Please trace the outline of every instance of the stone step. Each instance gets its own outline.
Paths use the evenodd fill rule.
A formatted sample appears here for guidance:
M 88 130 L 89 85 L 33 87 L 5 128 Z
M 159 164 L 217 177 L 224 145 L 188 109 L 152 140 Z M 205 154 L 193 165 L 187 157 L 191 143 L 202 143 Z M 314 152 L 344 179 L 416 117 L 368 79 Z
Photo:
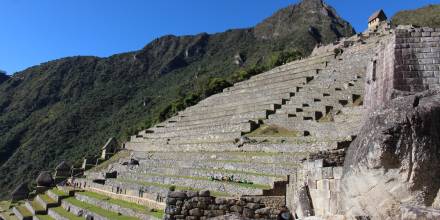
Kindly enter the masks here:
M 249 113 L 232 114 L 223 116 L 207 118 L 205 119 L 193 119 L 195 120 L 187 119 L 183 120 L 183 119 L 174 125 L 174 127 L 188 127 L 192 126 L 196 127 L 201 126 L 208 126 L 212 124 L 217 124 L 215 125 L 224 124 L 237 124 L 252 121 L 250 120 L 258 121 L 258 119 L 265 119 L 270 112 L 265 110 L 266 111 L 248 112 Z
M 223 106 L 198 106 L 197 109 L 191 110 L 192 111 L 187 111 L 180 113 L 177 117 L 173 117 L 172 121 L 180 121 L 182 115 L 189 117 L 192 115 L 204 114 L 208 114 L 217 112 L 228 111 L 237 111 L 237 113 L 250 111 L 253 109 L 260 109 L 273 110 L 280 106 L 279 105 L 283 104 L 282 99 L 270 99 L 268 100 L 264 100 L 262 101 L 243 104 L 235 103 Z
M 269 111 L 271 111 L 271 109 L 261 108 L 249 107 L 246 105 L 239 105 L 241 106 L 236 106 L 240 108 L 240 111 L 237 112 L 235 109 L 237 108 L 231 108 L 224 111 L 220 111 L 208 113 L 209 112 L 198 114 L 193 114 L 189 115 L 179 114 L 181 120 L 175 121 L 175 124 L 182 122 L 194 120 L 200 120 L 219 117 L 234 115 L 239 115 L 250 114 L 254 112 Z M 289 97 L 293 95 L 291 93 Z M 284 96 L 282 97 L 286 97 L 288 96 Z M 277 103 L 272 103 L 275 104 Z M 266 106 L 261 106 L 264 107 Z
M 311 76 L 304 76 L 290 79 L 286 80 L 279 80 L 278 82 L 274 82 L 269 84 L 264 84 L 264 82 L 257 83 L 253 84 L 250 83 L 248 86 L 238 87 L 230 87 L 227 91 L 232 93 L 236 93 L 251 92 L 253 91 L 257 92 L 263 90 L 268 90 L 276 88 L 290 84 L 293 85 L 304 85 L 308 83 L 313 80 L 314 75 L 309 75 Z
M 179 127 L 171 128 L 170 131 L 166 131 L 159 132 L 149 133 L 142 135 L 143 137 L 148 138 L 164 138 L 180 136 L 185 135 L 203 135 L 212 133 L 225 132 L 233 132 L 237 131 L 244 132 L 250 132 L 252 129 L 252 124 L 250 123 L 240 123 L 238 124 L 231 124 L 233 125 L 227 124 L 218 126 L 209 126 L 187 127 Z M 174 130 L 177 128 L 179 130 Z
M 242 147 L 237 147 L 237 145 L 232 142 L 197 143 L 168 144 L 168 145 L 127 142 L 125 147 L 129 150 L 151 152 L 149 151 L 162 152 L 177 152 L 175 151 L 184 152 L 211 152 L 234 151 L 239 152 L 243 151 L 250 152 L 267 152 L 276 153 L 280 152 L 293 153 L 310 152 L 306 149 L 310 148 L 311 151 L 316 148 L 315 145 L 323 149 L 335 140 L 340 140 L 338 139 L 328 139 L 322 141 L 310 136 L 306 137 L 275 137 L 265 136 L 257 137 L 253 136 L 249 137 L 257 143 L 253 144 L 246 144 Z
M 217 169 L 210 169 L 188 168 L 178 168 L 180 167 L 168 168 L 157 167 L 155 168 L 151 168 L 147 170 L 132 170 L 137 172 L 135 174 L 147 174 L 151 173 L 168 175 L 175 176 L 188 176 L 201 178 L 212 177 L 224 177 L 233 176 L 239 180 L 245 180 L 264 185 L 272 185 L 276 181 L 285 181 L 287 178 L 287 176 L 280 176 L 269 174 L 258 173 L 246 172 L 241 172 L 219 168 Z M 126 171 L 122 173 L 130 172 L 131 171 Z M 121 170 L 124 171 L 124 169 Z
M 190 188 L 177 185 L 171 185 L 163 184 L 148 182 L 144 182 L 132 180 L 118 179 L 107 179 L 105 185 L 90 183 L 90 185 L 101 190 L 105 190 L 111 192 L 116 193 L 119 188 L 119 193 L 117 194 L 138 197 L 155 201 L 160 202 L 164 202 L 171 187 L 173 187 L 177 190 L 185 190 L 198 191 L 203 189 Z M 211 192 L 212 194 L 220 196 L 232 196 L 228 194 L 223 192 Z
M 288 83 L 281 85 L 279 85 L 275 88 L 270 88 L 257 90 L 258 94 L 265 95 L 270 95 L 276 93 L 282 92 L 283 91 L 290 92 L 293 83 L 289 82 Z M 245 95 L 254 94 L 257 92 L 255 91 L 247 91 L 245 90 L 241 91 L 242 90 L 238 91 L 224 92 L 216 94 L 211 97 L 207 97 L 210 99 L 219 99 L 232 96 Z M 193 108 L 191 107 L 187 108 L 189 109 L 189 110 Z
M 285 127 L 289 129 L 297 130 L 299 131 L 303 131 L 309 135 L 323 139 L 329 138 L 334 139 L 346 137 L 356 135 L 362 125 L 359 125 L 359 121 L 344 122 L 340 123 L 334 122 L 319 122 L 311 120 L 298 120 L 294 118 L 289 118 L 285 119 L 269 119 L 264 121 L 268 124 L 273 124 Z
M 244 94 L 260 93 L 267 93 L 270 91 L 276 91 L 282 88 L 293 87 L 298 85 L 304 85 L 310 82 L 310 78 L 308 79 L 304 77 L 303 78 L 288 80 L 282 81 L 275 83 L 248 88 L 244 88 L 221 93 L 208 98 L 198 103 L 201 105 L 207 105 L 204 103 L 210 103 L 215 102 L 216 97 L 225 97 Z
M 195 134 L 182 136 L 177 136 L 165 138 L 157 137 L 143 138 L 139 138 L 133 139 L 129 142 L 151 143 L 163 143 L 167 144 L 182 143 L 188 142 L 187 143 L 199 142 L 203 143 L 216 142 L 228 140 L 232 141 L 241 136 L 242 132 L 238 131 L 234 132 L 224 132 L 212 133 L 203 135 L 199 135 Z
M 70 196 L 68 192 L 65 192 L 57 188 L 53 188 L 53 189 L 47 191 L 46 193 L 51 199 L 55 201 L 59 204 L 61 204 L 61 200 Z
M 48 196 L 49 195 L 44 194 L 40 194 L 35 197 L 34 201 L 40 205 L 44 210 L 48 210 L 50 208 L 54 207 L 59 206 L 59 203 Z
M 310 57 L 309 58 L 297 61 L 294 61 L 290 63 L 280 66 L 261 74 L 259 74 L 251 78 L 252 79 L 263 79 L 267 77 L 272 77 L 278 73 L 284 71 L 291 69 L 290 70 L 301 68 L 305 66 L 308 66 L 314 63 L 324 63 L 327 61 L 333 60 L 334 56 L 334 54 L 324 54 L 326 55 Z
M 252 151 L 248 152 L 244 151 L 233 151 L 211 152 L 183 152 L 179 151 L 155 152 L 149 151 L 151 152 L 132 151 L 131 156 L 139 160 L 162 159 L 174 159 L 178 158 L 180 160 L 224 160 L 245 161 L 259 163 L 257 162 L 268 163 L 288 163 L 293 161 L 297 161 L 301 158 L 301 154 L 280 152 L 278 153 L 259 151 Z
M 238 101 L 234 98 L 230 97 L 234 97 L 233 95 L 229 96 L 230 100 L 229 101 L 221 102 L 216 102 L 215 100 L 211 101 L 197 104 L 191 111 L 196 111 L 203 110 L 208 108 L 213 109 L 213 107 L 218 108 L 225 108 L 235 106 L 239 106 L 257 104 L 264 104 L 262 103 L 272 104 L 271 100 L 274 101 L 278 100 L 281 98 L 290 97 L 292 92 L 288 91 L 290 92 L 285 92 L 263 97 L 257 98 L 239 99 L 243 102 Z M 301 84 L 290 84 L 291 88 L 295 88 L 298 86 L 304 86 Z M 251 91 L 254 92 L 259 92 L 257 91 Z
M 232 151 L 230 150 L 235 150 L 239 151 L 240 149 L 236 147 L 233 141 L 227 141 L 223 142 L 201 143 L 172 144 L 165 145 L 157 144 L 150 144 L 139 142 L 127 142 L 125 145 L 126 149 L 130 150 L 139 151 L 165 151 L 163 152 L 172 151 L 179 151 L 183 152 L 188 151 L 215 151 L 215 152 L 227 150 Z
M 54 219 L 59 220 L 82 220 L 86 218 L 80 217 L 79 217 L 69 212 L 63 208 L 61 207 L 56 207 L 48 210 L 48 216 L 49 216 Z
M 12 211 L 17 219 L 22 220 L 31 220 L 33 219 L 32 214 L 26 207 L 27 206 L 21 205 L 19 205 L 12 208 Z
M 147 182 L 160 184 L 167 185 L 178 185 L 184 187 L 203 189 L 237 195 L 262 195 L 264 189 L 269 189 L 272 187 L 267 185 L 253 184 L 242 184 L 230 182 L 216 181 L 212 181 L 207 177 L 176 176 L 171 176 L 148 174 L 126 173 L 122 173 L 118 177 L 118 179 L 132 180 L 138 182 Z
M 33 216 L 33 220 L 54 220 L 56 219 L 52 217 L 47 214 L 42 214 L 44 215 L 35 215 Z
M 213 106 L 218 106 L 222 107 L 231 106 L 237 106 L 256 103 L 262 102 L 270 100 L 278 100 L 284 98 L 288 98 L 292 96 L 292 92 L 281 92 L 283 93 L 274 94 L 270 96 L 267 96 L 255 97 L 255 95 L 250 96 L 247 98 L 236 98 L 236 97 L 232 95 L 226 99 L 222 100 L 207 100 L 202 103 L 200 103 L 200 107 Z M 299 84 L 292 84 L 293 89 L 294 87 Z
M 228 95 L 214 96 L 208 99 L 207 99 L 200 103 L 200 108 L 201 107 L 208 105 L 212 103 L 222 103 L 220 104 L 228 103 L 232 100 L 241 99 L 239 100 L 252 99 L 256 99 L 266 97 L 275 97 L 278 95 L 284 94 L 292 92 L 292 88 L 291 90 L 292 85 L 303 85 L 298 83 L 293 83 L 295 84 L 290 83 L 290 87 L 284 86 L 281 88 L 277 87 L 272 89 L 252 91 L 248 92 L 234 93 Z M 199 107 L 199 106 L 193 106 L 195 107 Z
M 129 216 L 134 217 L 145 220 L 152 219 L 163 219 L 163 210 L 154 211 L 150 211 L 149 212 L 150 208 L 145 206 L 134 203 L 112 198 L 95 192 L 86 191 L 84 192 L 80 192 L 75 195 L 75 199 L 93 205 L 102 209 L 117 213 L 120 213 L 125 216 Z
M 47 213 L 47 210 L 42 207 L 38 202 L 34 201 L 26 201 L 24 205 L 30 213 L 32 213 L 33 216 L 38 215 L 43 215 Z
M 285 81 L 306 78 L 311 76 L 315 76 L 318 72 L 317 69 L 322 68 L 322 65 L 313 65 L 315 66 L 310 66 L 297 72 L 291 71 L 287 71 L 282 75 L 278 75 L 274 77 L 270 78 L 266 78 L 257 80 L 248 80 L 238 83 L 234 84 L 234 86 L 229 88 L 227 91 L 232 91 L 239 90 L 252 87 L 268 85 Z
M 167 126 L 156 128 L 158 127 L 151 128 L 147 130 L 142 131 L 138 133 L 138 136 L 146 137 L 150 134 L 154 133 L 161 134 L 159 133 L 175 132 L 195 130 L 201 130 L 209 128 L 210 129 L 214 131 L 221 130 L 237 129 L 240 128 L 240 130 L 248 130 L 250 126 L 251 128 L 254 126 L 254 122 L 250 122 L 249 119 L 244 119 L 240 120 L 234 121 L 230 123 L 226 123 L 221 121 L 214 122 L 210 124 L 190 125 L 188 126 L 182 125 L 176 122 L 165 125 Z
M 277 175 L 287 175 L 295 171 L 298 165 L 298 164 L 293 161 L 289 163 L 253 163 L 244 161 L 224 160 L 226 161 L 214 160 L 210 161 L 206 160 L 195 160 L 191 161 L 181 160 L 150 160 L 146 161 L 139 161 L 140 164 L 138 169 L 142 170 L 147 169 L 151 167 L 166 167 L 170 168 L 174 167 L 189 168 L 202 168 L 206 169 L 223 168 L 230 170 L 240 171 L 245 172 L 250 172 L 267 173 Z
M 106 219 L 111 220 L 109 219 L 122 220 L 134 220 L 139 218 L 121 215 L 119 213 L 108 210 L 102 208 L 76 199 L 71 197 L 71 198 L 64 199 L 61 204 L 62 207 L 77 216 L 93 216 L 94 219 Z

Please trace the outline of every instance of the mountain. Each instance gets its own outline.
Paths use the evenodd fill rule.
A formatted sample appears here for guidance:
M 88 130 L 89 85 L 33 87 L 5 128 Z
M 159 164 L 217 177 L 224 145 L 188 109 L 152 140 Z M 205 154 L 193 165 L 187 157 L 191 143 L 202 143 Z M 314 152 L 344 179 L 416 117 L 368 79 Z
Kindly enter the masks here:
M 407 10 L 396 13 L 396 15 L 392 18 L 391 23 L 394 25 L 408 25 L 410 24 L 422 27 L 435 27 L 439 28 L 440 26 L 440 5 L 429 5 L 425 7 L 424 7 L 414 10 Z
M 0 70 L 0 84 L 7 80 L 8 78 L 9 80 L 9 77 L 6 73 L 6 72 Z
M 282 9 L 261 23 L 252 28 L 229 30 L 221 33 L 211 34 L 202 33 L 194 36 L 165 36 L 153 41 L 140 50 L 111 56 L 106 58 L 92 57 L 69 57 L 48 62 L 17 73 L 0 85 L 0 176 L 0 197 L 5 197 L 12 188 L 22 182 L 34 179 L 40 170 L 50 170 L 61 161 L 65 160 L 78 165 L 83 157 L 97 154 L 100 148 L 109 137 L 113 136 L 123 143 L 128 136 L 172 115 L 177 111 L 195 103 L 205 97 L 217 92 L 233 83 L 285 62 L 308 55 L 318 42 L 329 43 L 343 36 L 350 36 L 355 33 L 351 25 L 339 17 L 334 9 L 319 0 L 305 0 L 298 4 Z

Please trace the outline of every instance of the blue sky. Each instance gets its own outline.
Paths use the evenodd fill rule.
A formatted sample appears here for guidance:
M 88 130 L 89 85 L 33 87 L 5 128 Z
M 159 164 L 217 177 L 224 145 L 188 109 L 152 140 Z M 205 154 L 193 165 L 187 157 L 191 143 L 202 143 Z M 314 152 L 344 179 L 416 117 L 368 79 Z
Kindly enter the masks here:
M 296 0 L 152 0 L 0 0 L 0 69 L 6 70 L 10 74 L 43 62 L 67 56 L 81 55 L 108 56 L 112 54 L 140 49 L 151 40 L 166 34 L 183 35 L 204 32 L 212 33 L 219 32 L 232 28 L 240 28 L 253 26 L 279 9 L 298 1 Z M 416 8 L 429 4 L 440 4 L 440 0 L 327 0 L 326 2 L 336 8 L 339 14 L 353 25 L 358 32 L 365 29 L 368 16 L 377 9 L 383 8 L 390 17 L 399 10 Z

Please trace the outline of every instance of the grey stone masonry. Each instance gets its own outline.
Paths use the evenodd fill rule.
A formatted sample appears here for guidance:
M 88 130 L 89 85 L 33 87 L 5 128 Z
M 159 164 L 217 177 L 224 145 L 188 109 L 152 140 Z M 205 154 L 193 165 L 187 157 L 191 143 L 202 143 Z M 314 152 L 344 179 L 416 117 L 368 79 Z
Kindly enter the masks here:
M 249 219 L 276 219 L 280 211 L 280 208 L 284 206 L 284 197 L 264 197 L 266 198 L 256 197 L 226 198 L 220 198 L 212 197 L 209 191 L 202 191 L 198 192 L 188 191 L 172 191 L 168 193 L 166 201 L 165 220 L 180 219 L 195 219 L 193 220 L 205 219 L 224 215 L 227 213 L 235 213 Z
M 381 46 L 377 50 L 377 55 L 371 62 L 368 69 L 366 88 L 366 95 L 365 104 L 371 109 L 381 105 L 395 96 L 396 91 L 413 92 L 418 92 L 433 88 L 438 88 L 440 84 L 440 30 L 429 28 L 418 28 L 403 26 L 397 28 L 394 33 L 388 39 L 381 42 Z

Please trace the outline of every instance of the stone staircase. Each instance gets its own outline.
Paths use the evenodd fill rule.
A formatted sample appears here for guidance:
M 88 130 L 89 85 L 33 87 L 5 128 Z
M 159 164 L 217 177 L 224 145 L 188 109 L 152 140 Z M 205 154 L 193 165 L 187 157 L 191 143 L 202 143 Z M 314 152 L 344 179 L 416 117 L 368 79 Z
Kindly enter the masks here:
M 255 76 L 246 81 L 240 82 L 218 94 L 209 97 L 195 105 L 180 112 L 175 116 L 135 135 L 125 145 L 124 156 L 115 158 L 112 162 L 93 168 L 85 173 L 85 178 L 75 180 L 77 186 L 90 191 L 103 193 L 127 201 L 132 201 L 152 207 L 164 207 L 166 197 L 170 189 L 199 191 L 210 190 L 213 195 L 219 197 L 260 196 L 284 196 L 289 175 L 296 173 L 302 159 L 315 152 L 346 147 L 357 133 L 364 117 L 363 98 L 366 69 L 375 53 L 377 42 L 381 36 L 374 35 L 368 38 L 356 36 L 323 48 L 319 48 L 308 58 L 292 62 Z

